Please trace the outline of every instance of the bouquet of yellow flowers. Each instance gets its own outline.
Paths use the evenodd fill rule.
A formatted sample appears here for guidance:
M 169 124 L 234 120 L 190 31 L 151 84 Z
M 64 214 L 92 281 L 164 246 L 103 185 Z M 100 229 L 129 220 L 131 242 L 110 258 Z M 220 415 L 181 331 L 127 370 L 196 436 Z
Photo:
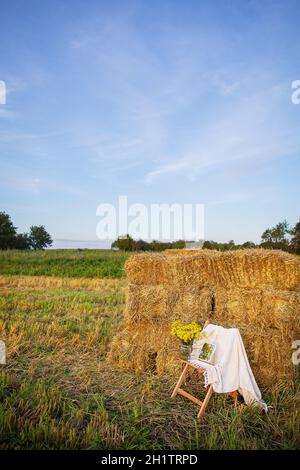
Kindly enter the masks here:
M 171 333 L 179 339 L 181 340 L 184 345 L 191 345 L 194 339 L 197 338 L 206 338 L 205 334 L 201 334 L 202 328 L 198 324 L 194 322 L 187 324 L 184 323 L 179 320 L 177 320 L 172 323 L 171 328 Z

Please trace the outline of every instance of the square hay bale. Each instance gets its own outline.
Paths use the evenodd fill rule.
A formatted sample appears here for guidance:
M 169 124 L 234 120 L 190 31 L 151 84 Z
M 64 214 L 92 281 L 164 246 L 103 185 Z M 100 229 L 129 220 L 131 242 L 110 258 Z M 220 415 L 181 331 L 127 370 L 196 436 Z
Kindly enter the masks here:
M 155 324 L 142 321 L 137 325 L 125 320 L 118 333 L 114 336 L 108 356 L 108 360 L 113 364 L 122 368 L 134 370 L 138 372 L 148 372 L 157 373 L 158 375 L 167 374 L 174 377 L 178 374 L 182 367 L 178 357 L 179 342 L 175 337 L 171 336 L 170 331 L 171 326 L 169 322 L 158 322 Z
M 280 331 L 272 328 L 261 328 L 244 326 L 239 328 L 241 333 L 253 372 L 259 386 L 263 386 L 267 387 L 275 384 L 279 382 L 284 382 L 289 385 L 292 385 L 295 375 L 295 367 L 292 363 L 291 357 L 292 353 L 292 347 L 293 333 L 288 326 Z
M 135 255 L 127 259 L 125 266 L 128 282 L 137 285 L 166 285 L 170 287 L 187 287 L 200 288 L 212 286 L 214 277 L 212 262 L 212 255 L 209 256 L 204 253 L 200 253 L 196 255 L 186 256 L 158 254 L 149 254 Z
M 284 291 L 269 289 L 264 290 L 256 289 L 234 289 L 216 288 L 214 292 L 215 300 L 215 310 L 210 321 L 225 327 L 235 327 L 239 329 L 242 336 L 251 366 L 259 385 L 269 386 L 279 381 L 292 382 L 294 377 L 294 368 L 291 360 L 293 340 L 300 338 L 300 291 Z
M 151 254 L 134 255 L 127 260 L 125 265 L 128 281 L 133 284 L 142 285 L 166 285 L 180 287 L 192 287 L 199 288 L 216 286 L 230 288 L 238 287 L 247 288 L 271 288 L 285 290 L 300 289 L 300 262 L 298 257 L 276 250 L 252 249 L 254 250 L 243 250 L 229 251 L 224 253 L 211 250 L 200 251 L 193 255 Z
M 262 302 L 261 317 L 269 319 L 269 324 L 280 330 L 284 327 L 286 329 L 287 325 L 292 334 L 294 339 L 300 339 L 300 290 L 294 291 L 288 291 L 265 289 L 262 294 Z
M 277 250 L 273 250 L 253 249 L 254 250 L 239 250 L 226 252 L 214 257 L 215 281 L 215 285 L 222 287 L 231 288 L 237 287 L 246 288 L 271 288 L 285 290 L 292 290 L 300 288 L 300 265 L 299 258 L 293 255 Z
M 172 285 L 172 278 L 171 273 L 166 262 L 166 257 L 159 254 L 140 254 L 131 256 L 125 261 L 125 270 L 127 274 L 127 279 L 129 283 L 139 285 Z
M 164 285 L 152 286 L 145 286 L 129 284 L 126 291 L 126 299 L 125 318 L 129 321 L 144 321 L 155 322 L 159 320 L 173 321 L 179 319 L 186 322 L 190 322 L 194 321 L 200 323 L 204 322 L 210 314 L 212 306 L 211 289 L 207 288 L 198 289 L 196 288 L 172 288 Z
M 227 289 L 223 287 L 218 287 L 213 290 L 214 304 L 214 311 L 211 318 L 213 322 L 235 327 L 235 325 L 255 325 L 258 327 L 271 327 L 280 330 L 288 322 L 292 330 L 297 331 L 297 325 L 299 325 L 300 307 L 300 291 L 286 291 L 270 289 L 245 289 L 239 288 Z

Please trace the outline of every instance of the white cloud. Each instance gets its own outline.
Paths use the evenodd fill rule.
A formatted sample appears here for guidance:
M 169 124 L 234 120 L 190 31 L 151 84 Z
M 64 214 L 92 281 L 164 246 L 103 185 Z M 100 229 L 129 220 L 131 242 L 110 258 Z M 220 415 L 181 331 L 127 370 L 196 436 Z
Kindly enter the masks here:
M 183 159 L 179 161 L 178 161 L 165 165 L 163 165 L 156 170 L 151 171 L 147 173 L 146 178 L 147 183 L 151 183 L 153 180 L 163 175 L 173 173 L 181 172 L 185 169 L 189 169 L 190 167 L 191 162 L 187 160 Z

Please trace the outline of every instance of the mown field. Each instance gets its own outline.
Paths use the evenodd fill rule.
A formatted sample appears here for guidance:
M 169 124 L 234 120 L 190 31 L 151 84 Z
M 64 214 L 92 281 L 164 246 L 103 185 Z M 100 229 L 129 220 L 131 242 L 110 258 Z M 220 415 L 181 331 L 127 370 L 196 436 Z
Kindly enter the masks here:
M 105 361 L 112 337 L 123 317 L 126 281 L 123 274 L 123 264 L 127 254 L 93 251 L 80 252 L 0 253 L 0 338 L 5 340 L 7 348 L 7 364 L 0 367 L 0 448 L 5 449 L 216 449 L 300 449 L 299 388 L 290 389 L 276 383 L 271 390 L 263 390 L 264 399 L 274 407 L 266 417 L 255 410 L 240 403 L 237 409 L 222 395 L 214 395 L 203 420 L 197 422 L 195 406 L 182 398 L 169 399 L 174 383 L 167 378 L 149 374 L 137 375 L 129 371 L 114 369 Z M 205 395 L 196 377 L 191 376 L 189 385 L 200 397 Z

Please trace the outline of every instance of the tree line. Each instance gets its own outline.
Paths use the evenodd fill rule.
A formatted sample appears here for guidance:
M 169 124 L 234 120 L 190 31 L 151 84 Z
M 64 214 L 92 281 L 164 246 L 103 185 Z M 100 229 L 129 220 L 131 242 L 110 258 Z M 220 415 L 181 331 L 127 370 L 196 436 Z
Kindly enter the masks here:
M 239 249 L 256 248 L 279 249 L 300 255 L 300 219 L 292 228 L 285 219 L 273 227 L 266 229 L 261 236 L 261 241 L 258 245 L 251 241 L 247 241 L 242 244 L 235 244 L 234 240 L 223 243 L 207 240 L 203 242 L 203 249 L 213 249 L 223 251 Z M 4 212 L 0 212 L 0 250 L 15 249 L 23 250 L 34 249 L 32 250 L 43 249 L 52 245 L 53 241 L 50 235 L 43 225 L 35 226 L 31 226 L 29 233 L 18 233 L 9 215 Z M 142 240 L 135 240 L 129 235 L 120 237 L 112 243 L 111 248 L 126 251 L 154 251 L 158 252 L 168 249 L 181 249 L 185 247 L 185 241 L 181 240 L 170 242 L 162 242 L 155 240 L 149 242 Z
M 279 249 L 300 255 L 300 220 L 296 223 L 294 227 L 290 227 L 287 221 L 285 220 L 272 227 L 267 229 L 261 234 L 261 242 L 257 244 L 251 241 L 247 241 L 242 244 L 235 244 L 234 239 L 224 243 L 222 243 L 209 240 L 204 241 L 203 246 L 204 249 L 213 249 L 221 251 L 252 248 Z M 181 249 L 185 247 L 185 240 L 180 240 L 172 242 L 160 242 L 155 240 L 151 242 L 149 242 L 142 240 L 135 240 L 128 234 L 125 236 L 120 237 L 111 244 L 112 249 L 118 249 L 124 251 L 162 251 L 166 249 Z
M 12 220 L 8 214 L 4 212 L 0 212 L 0 249 L 3 250 L 14 249 L 23 250 L 27 250 L 31 249 L 35 250 L 39 249 L 43 249 L 49 246 L 53 243 L 52 238 L 43 225 L 35 226 L 31 226 L 29 233 L 17 233 L 17 228 L 13 224 Z
M 139 240 L 135 240 L 128 234 L 125 236 L 120 237 L 111 244 L 111 249 L 118 249 L 124 251 L 162 251 L 168 249 L 181 249 L 185 247 L 185 240 L 180 240 L 172 242 L 161 242 L 154 240 L 150 242 L 145 241 L 140 239 Z

